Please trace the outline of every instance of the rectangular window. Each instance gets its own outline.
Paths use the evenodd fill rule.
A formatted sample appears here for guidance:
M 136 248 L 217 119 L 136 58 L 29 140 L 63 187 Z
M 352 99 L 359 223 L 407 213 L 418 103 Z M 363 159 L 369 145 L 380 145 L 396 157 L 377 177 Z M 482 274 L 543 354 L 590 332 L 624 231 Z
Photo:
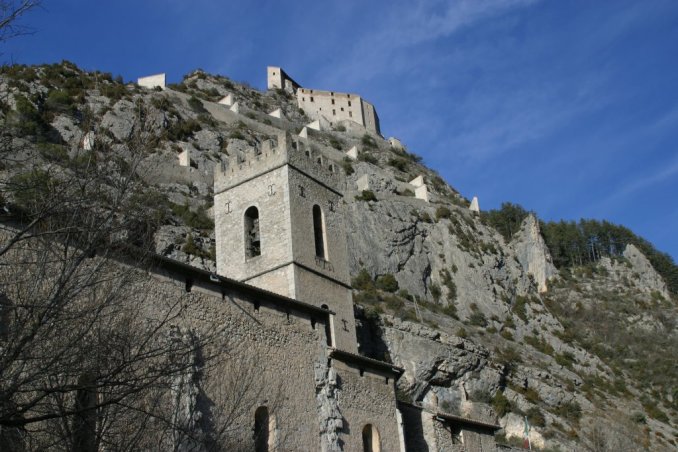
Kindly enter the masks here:
M 311 95 L 310 100 L 310 102 L 314 102 L 314 99 Z
M 344 107 L 341 107 L 341 111 L 344 111 Z
M 334 108 L 332 111 L 333 115 L 336 115 L 336 111 Z
M 348 106 L 351 107 L 351 101 L 348 101 Z
M 333 98 L 331 101 L 332 106 L 333 105 L 335 104 L 335 100 Z
M 349 111 L 349 117 L 352 117 L 352 112 Z

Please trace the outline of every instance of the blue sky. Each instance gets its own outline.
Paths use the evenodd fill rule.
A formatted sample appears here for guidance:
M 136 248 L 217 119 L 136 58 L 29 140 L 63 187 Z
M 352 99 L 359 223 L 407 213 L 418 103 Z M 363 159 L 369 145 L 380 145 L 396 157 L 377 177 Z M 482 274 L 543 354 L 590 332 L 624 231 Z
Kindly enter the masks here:
M 484 0 L 298 1 L 119 0 L 112 2 L 76 0 L 44 0 L 42 9 L 31 12 L 22 22 L 35 32 L 4 44 L 1 57 L 4 62 L 39 63 L 69 59 L 85 69 L 98 69 L 122 75 L 126 80 L 157 72 L 166 72 L 171 83 L 197 67 L 264 89 L 266 65 L 280 65 L 303 86 L 359 93 L 377 106 L 384 136 L 397 136 L 466 197 L 479 196 L 481 209 L 498 208 L 503 200 L 519 203 L 546 220 L 598 218 L 626 225 L 678 259 L 678 5 L 678 1 L 570 0 Z

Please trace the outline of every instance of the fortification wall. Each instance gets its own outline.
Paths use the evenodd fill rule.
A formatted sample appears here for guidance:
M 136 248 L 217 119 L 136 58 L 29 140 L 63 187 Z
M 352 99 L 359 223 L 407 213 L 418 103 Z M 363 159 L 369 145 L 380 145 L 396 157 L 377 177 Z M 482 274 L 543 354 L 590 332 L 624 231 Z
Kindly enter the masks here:
M 380 125 L 378 116 L 375 108 L 372 104 L 367 102 L 363 100 L 361 102 L 363 121 L 364 126 L 368 130 L 376 133 L 380 135 Z
M 293 311 L 289 314 L 262 296 L 254 304 L 252 297 L 235 292 L 227 293 L 223 299 L 218 286 L 202 287 L 195 285 L 190 293 L 185 292 L 185 283 L 181 275 L 166 274 L 161 277 L 145 277 L 138 284 L 139 302 L 147 304 L 149 316 L 162 311 L 157 305 L 180 301 L 185 310 L 176 324 L 196 333 L 198 337 L 215 339 L 203 351 L 204 356 L 216 355 L 213 365 L 200 382 L 206 397 L 214 403 L 210 413 L 218 423 L 220 410 L 227 411 L 231 408 L 227 391 L 237 389 L 226 385 L 242 379 L 250 379 L 250 388 L 229 396 L 243 395 L 245 404 L 236 408 L 240 412 L 231 428 L 245 433 L 239 439 L 240 444 L 253 451 L 252 432 L 255 410 L 260 406 L 267 406 L 275 419 L 277 443 L 283 450 L 319 450 L 318 427 L 313 368 L 325 362 L 325 332 L 321 318 L 312 319 L 308 314 Z
M 345 442 L 344 450 L 351 451 L 363 451 L 362 434 L 364 427 L 369 424 L 375 428 L 379 436 L 380 451 L 400 451 L 399 436 L 396 417 L 396 398 L 393 378 L 383 374 L 340 362 L 334 361 L 333 365 L 336 367 L 339 384 L 338 397 L 340 401 L 340 409 L 346 420 L 343 430 L 347 435 L 343 438 Z
M 318 119 L 323 116 L 332 123 L 342 120 L 350 120 L 365 126 L 365 122 L 363 116 L 361 96 L 347 93 L 339 93 L 328 91 L 302 88 L 297 91 L 297 96 L 298 106 L 303 109 L 310 118 L 314 119 Z

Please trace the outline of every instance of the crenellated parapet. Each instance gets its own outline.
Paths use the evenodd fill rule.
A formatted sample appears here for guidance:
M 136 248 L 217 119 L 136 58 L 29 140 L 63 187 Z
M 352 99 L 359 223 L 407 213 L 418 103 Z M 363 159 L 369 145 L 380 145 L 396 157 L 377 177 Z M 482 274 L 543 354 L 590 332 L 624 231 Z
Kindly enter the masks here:
M 227 162 L 216 168 L 215 173 L 215 192 L 218 193 L 288 164 L 301 172 L 334 190 L 337 191 L 341 185 L 343 175 L 338 165 L 319 151 L 314 149 L 307 140 L 285 132 L 278 135 L 244 151 L 230 156 Z

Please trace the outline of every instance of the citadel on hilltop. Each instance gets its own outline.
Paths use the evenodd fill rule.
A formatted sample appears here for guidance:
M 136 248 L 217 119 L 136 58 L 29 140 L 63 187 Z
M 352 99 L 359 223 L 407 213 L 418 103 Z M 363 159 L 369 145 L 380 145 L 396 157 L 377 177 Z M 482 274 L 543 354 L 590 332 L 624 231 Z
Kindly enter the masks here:
M 356 122 L 372 132 L 381 134 L 379 120 L 375 107 L 358 95 L 331 91 L 312 89 L 302 87 L 279 67 L 268 66 L 267 71 L 267 89 L 282 89 L 296 95 L 298 106 L 311 118 L 315 120 L 325 119 L 331 124 L 337 121 L 346 120 Z

